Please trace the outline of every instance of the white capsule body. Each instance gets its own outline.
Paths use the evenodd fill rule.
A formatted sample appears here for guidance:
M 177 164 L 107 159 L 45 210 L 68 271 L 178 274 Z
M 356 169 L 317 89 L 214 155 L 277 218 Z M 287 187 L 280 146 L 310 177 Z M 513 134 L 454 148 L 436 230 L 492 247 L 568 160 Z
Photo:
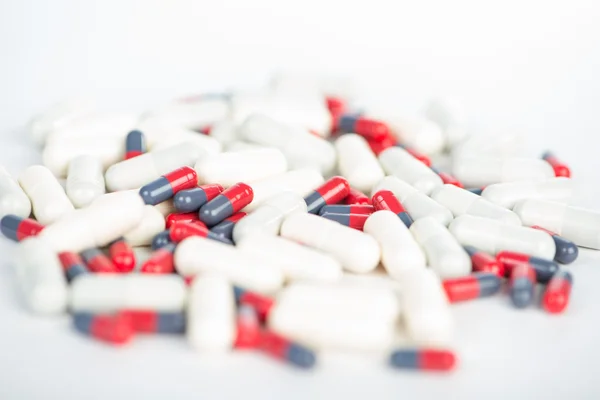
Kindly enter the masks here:
M 235 303 L 233 289 L 228 281 L 223 276 L 207 274 L 196 277 L 191 285 L 187 313 L 187 320 L 186 333 L 188 341 L 195 350 L 205 352 L 223 352 L 231 349 L 236 336 L 235 313 Z
M 154 206 L 163 216 L 164 217 L 168 216 L 169 214 L 178 212 L 175 208 L 173 203 L 173 199 L 169 199 L 169 200 L 164 201 Z M 135 190 L 136 193 L 138 193 L 138 190 Z
M 235 142 L 239 141 L 238 128 L 236 124 L 233 120 L 229 119 L 225 119 L 215 123 L 211 128 L 209 136 L 213 138 L 219 142 L 224 149 L 229 149 L 229 146 Z
M 453 175 L 467 187 L 484 187 L 492 184 L 504 182 L 540 180 L 554 177 L 554 172 L 551 166 L 544 160 L 532 158 L 503 158 L 481 157 L 466 156 L 455 159 L 453 166 Z
M 484 217 L 497 220 L 508 224 L 517 225 L 521 225 L 520 219 L 514 212 L 490 202 L 480 196 L 466 190 L 450 184 L 446 184 L 434 190 L 431 194 L 431 198 L 450 210 L 455 217 L 466 214 Z
M 71 286 L 70 309 L 74 312 L 91 312 L 96 313 L 113 312 L 123 310 L 150 310 L 160 312 L 178 312 L 183 310 L 186 303 L 187 291 L 185 283 L 181 277 L 174 275 L 124 274 L 87 274 L 74 280 Z
M 80 208 L 85 207 L 98 197 L 106 192 L 102 164 L 100 160 L 94 156 L 82 155 L 72 159 L 69 164 L 66 186 L 66 192 L 68 197 L 76 208 Z
M 283 283 L 283 275 L 280 269 L 267 258 L 251 257 L 243 253 L 235 247 L 214 240 L 198 237 L 190 237 L 180 243 L 175 252 L 175 263 L 177 271 L 184 276 L 193 276 L 200 273 L 215 273 L 223 275 L 234 284 L 250 290 L 266 293 L 272 293 L 280 288 Z
M 156 123 L 167 126 L 180 127 L 194 130 L 203 128 L 227 117 L 229 109 L 228 103 L 224 98 L 208 98 L 197 101 L 186 102 L 182 101 L 170 103 L 144 116 L 143 123 L 147 124 Z
M 287 162 L 285 157 L 278 149 L 270 148 L 263 148 L 259 149 L 253 149 L 230 152 L 226 152 L 200 160 L 196 163 L 195 167 L 200 183 L 217 183 L 227 187 L 231 186 L 239 182 L 250 183 L 278 174 L 285 172 L 287 169 Z
M 424 218 L 416 221 L 411 225 L 410 230 L 414 238 L 423 249 L 426 255 L 429 267 L 439 275 L 443 279 L 460 277 L 468 275 L 471 271 L 471 259 L 464 249 L 452 235 L 445 226 L 432 218 Z
M 182 128 L 174 128 L 170 127 L 161 132 L 160 127 L 157 132 L 152 127 L 141 131 L 147 136 L 147 142 L 150 148 L 150 151 L 156 151 L 171 147 L 183 143 L 192 143 L 197 147 L 205 151 L 207 155 L 212 155 L 220 153 L 222 149 L 221 145 L 218 141 L 211 137 L 197 132 Z
M 113 164 L 122 160 L 125 152 L 124 139 L 118 138 L 109 138 L 96 137 L 92 138 L 78 138 L 55 142 L 47 144 L 44 148 L 42 156 L 44 165 L 51 170 L 53 174 L 59 177 L 64 177 L 67 173 L 69 163 L 74 158 L 81 155 L 89 155 L 97 158 L 102 162 L 103 168 L 107 168 Z
M 400 279 L 402 273 L 413 268 L 422 268 L 426 266 L 426 257 L 423 251 L 403 222 L 393 212 L 386 210 L 382 210 L 374 213 L 366 220 L 363 231 L 376 239 L 381 249 L 381 262 L 390 276 L 395 279 Z
M 34 216 L 40 223 L 44 225 L 52 223 L 66 214 L 74 210 L 73 206 L 59 182 L 47 168 L 39 165 L 35 165 L 29 167 L 22 172 L 19 177 L 19 184 L 31 201 Z
M 292 281 L 301 280 L 305 281 L 336 282 L 342 277 L 342 268 L 340 263 L 331 256 L 308 247 L 281 237 L 275 236 L 261 232 L 257 232 L 246 236 L 240 243 L 236 243 L 241 252 L 260 257 L 271 259 L 281 270 L 287 280 Z
M 335 165 L 336 155 L 333 146 L 328 142 L 316 136 L 301 128 L 284 124 L 264 115 L 258 114 L 253 114 L 246 119 L 239 129 L 240 138 L 249 142 L 280 149 L 287 159 L 291 169 L 308 167 L 318 169 L 323 175 L 331 172 Z
M 78 252 L 91 247 L 101 247 L 122 236 L 140 224 L 144 211 L 144 203 L 140 196 L 133 192 L 121 192 L 102 195 L 87 207 L 68 214 L 46 227 L 39 235 L 45 239 L 52 247 L 57 252 L 69 251 Z
M 448 209 L 402 180 L 393 176 L 388 176 L 378 183 L 373 189 L 371 193 L 372 195 L 381 190 L 391 190 L 400 201 L 413 220 L 417 220 L 421 218 L 432 217 L 444 225 L 448 225 L 453 220 L 453 214 Z
M 129 132 L 133 130 L 139 118 L 138 114 L 126 113 L 97 113 L 78 119 L 73 122 L 51 132 L 47 138 L 47 143 L 62 142 L 69 141 L 75 139 L 107 138 L 124 139 Z
M 66 311 L 68 295 L 68 288 L 63 269 L 55 252 L 42 240 L 38 238 L 29 238 L 18 245 L 15 259 L 16 275 L 28 306 L 33 312 L 41 314 L 58 314 Z
M 529 181 L 500 183 L 487 186 L 480 196 L 493 203 L 506 208 L 512 209 L 516 203 L 522 200 L 531 199 L 549 200 L 568 203 L 571 199 L 573 194 L 573 182 L 570 178 L 562 177 L 557 177 L 539 181 Z
M 293 170 L 254 182 L 250 186 L 252 187 L 254 195 L 252 202 L 242 210 L 246 212 L 251 212 L 262 205 L 266 201 L 278 194 L 284 192 L 293 192 L 303 197 L 310 193 L 324 182 L 324 179 L 320 172 L 310 168 Z
M 363 137 L 355 134 L 346 134 L 339 137 L 335 142 L 335 147 L 337 152 L 338 164 L 338 169 L 342 175 L 346 178 L 351 186 L 363 192 L 370 192 L 374 185 L 384 178 L 385 174 L 376 157 Z
M 165 230 L 165 219 L 161 212 L 155 206 L 147 205 L 143 209 L 143 214 L 139 223 L 132 229 L 127 232 L 124 236 L 125 240 L 132 246 L 143 246 L 150 245 L 155 235 Z
M 295 213 L 307 213 L 307 206 L 302 196 L 292 192 L 284 192 L 275 196 L 268 200 L 254 211 L 236 223 L 233 229 L 233 239 L 236 244 L 242 241 L 245 237 L 250 236 L 258 232 L 261 232 L 272 235 L 278 235 L 283 221 L 286 217 Z
M 280 235 L 287 238 L 317 249 L 329 254 L 340 262 L 345 270 L 357 273 L 365 273 L 374 270 L 380 259 L 380 251 L 379 246 L 375 239 L 367 234 L 313 214 L 297 213 L 291 215 L 285 219 L 282 225 Z
M 23 190 L 12 176 L 8 173 L 4 167 L 0 166 L 0 219 L 6 215 L 11 214 L 24 218 L 28 218 L 31 213 L 31 202 Z
M 505 132 L 497 133 L 491 134 L 479 135 L 471 137 L 461 143 L 457 143 L 452 149 L 452 157 L 455 159 L 466 157 L 472 157 L 476 155 L 480 157 L 505 158 L 511 158 L 524 155 L 522 150 L 526 148 L 522 135 L 514 132 Z
M 432 269 L 414 269 L 403 274 L 401 281 L 401 301 L 405 326 L 411 339 L 419 345 L 430 346 L 448 346 L 452 340 L 454 332 L 454 322 L 447 297 L 443 289 L 440 278 Z
M 464 141 L 467 136 L 466 122 L 466 115 L 464 109 L 460 103 L 455 99 L 447 97 L 433 98 L 425 107 L 425 116 L 430 120 L 438 124 L 444 133 L 446 144 L 451 147 L 460 142 Z
M 118 191 L 130 189 L 136 189 L 157 179 L 163 175 L 183 166 L 193 166 L 197 160 L 206 155 L 205 151 L 192 143 L 187 142 L 178 144 L 174 146 L 160 150 L 151 152 L 114 164 L 106 172 L 105 177 L 108 190 L 113 191 Z
M 80 98 L 57 103 L 33 118 L 30 124 L 30 133 L 35 143 L 42 146 L 46 141 L 47 136 L 53 131 L 64 127 L 78 119 L 92 113 L 95 107 L 94 100 L 84 98 Z
M 432 170 L 411 155 L 404 149 L 397 147 L 392 147 L 379 154 L 379 160 L 384 170 L 389 174 L 397 177 L 405 181 L 417 189 L 426 194 L 431 193 L 435 188 L 443 185 L 441 178 Z
M 538 199 L 528 199 L 520 202 L 516 204 L 514 210 L 526 226 L 532 226 L 536 225 L 549 230 L 559 235 L 568 240 L 573 241 L 576 245 L 596 249 L 600 249 L 600 212 L 550 201 Z
M 455 219 L 449 226 L 450 231 L 459 242 L 464 245 L 469 245 L 486 252 L 494 254 L 501 251 L 512 251 L 526 254 L 551 260 L 554 258 L 556 249 L 554 241 L 550 235 L 545 232 L 521 226 L 508 225 L 497 221 L 486 218 L 464 215 Z
M 304 343 L 313 348 L 320 349 L 383 350 L 392 345 L 400 313 L 399 302 L 394 292 L 390 289 L 385 290 L 380 287 L 369 287 L 350 284 L 338 285 L 294 283 L 283 290 L 278 296 L 274 305 L 269 314 L 268 325 L 274 331 L 297 342 Z

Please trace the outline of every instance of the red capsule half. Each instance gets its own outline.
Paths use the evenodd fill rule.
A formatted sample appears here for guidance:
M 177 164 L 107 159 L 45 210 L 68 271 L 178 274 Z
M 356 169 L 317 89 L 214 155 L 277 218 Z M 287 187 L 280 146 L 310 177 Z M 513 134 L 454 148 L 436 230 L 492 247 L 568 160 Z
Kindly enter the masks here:
M 542 159 L 549 163 L 553 169 L 556 177 L 571 177 L 571 172 L 569 167 L 558 159 L 552 152 L 548 151 L 542 155 Z
M 205 226 L 199 219 L 197 212 L 191 212 L 187 213 L 172 213 L 167 215 L 166 220 L 166 228 L 170 228 L 174 222 L 193 222 L 201 224 Z
M 261 332 L 261 325 L 256 310 L 252 307 L 248 305 L 240 305 L 237 311 L 236 318 L 236 337 L 234 343 L 234 348 L 238 349 L 247 348 L 256 348 L 260 346 Z
M 542 297 L 542 305 L 545 310 L 550 313 L 560 313 L 564 311 L 568 304 L 570 296 L 573 280 L 572 275 L 566 271 L 558 271 L 549 282 L 546 287 Z
M 504 264 L 499 261 L 491 255 L 475 248 L 471 246 L 464 246 L 465 251 L 468 253 L 471 259 L 473 271 L 478 272 L 490 272 L 494 273 L 500 277 L 504 277 L 506 273 L 505 270 Z
M 307 205 L 307 209 L 309 213 L 317 214 L 324 205 L 330 205 L 340 203 L 349 193 L 350 187 L 347 180 L 340 176 L 334 176 L 325 182 L 314 191 L 305 197 L 304 199 Z
M 343 203 L 347 205 L 371 205 L 371 201 L 369 197 L 358 190 L 354 188 L 350 188 L 349 193 L 344 199 Z
M 112 262 L 119 271 L 120 272 L 129 272 L 133 270 L 136 263 L 135 254 L 132 247 L 127 243 L 123 237 L 121 237 L 109 244 L 109 254 Z
M 469 276 L 444 280 L 443 282 L 443 287 L 451 303 L 475 299 L 478 298 L 491 296 L 499 291 L 501 287 L 502 281 L 500 277 L 494 273 L 486 272 L 478 272 Z
M 173 256 L 176 246 L 174 243 L 170 243 L 153 252 L 151 256 L 142 266 L 140 270 L 141 273 L 163 274 L 167 274 L 175 272 Z

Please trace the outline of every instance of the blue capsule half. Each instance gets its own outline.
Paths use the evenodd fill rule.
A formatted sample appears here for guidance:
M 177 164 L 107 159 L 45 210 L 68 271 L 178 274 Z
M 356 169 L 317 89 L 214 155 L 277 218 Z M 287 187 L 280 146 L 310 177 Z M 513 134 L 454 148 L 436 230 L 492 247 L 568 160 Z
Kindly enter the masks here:
M 174 197 L 173 204 L 177 211 L 183 213 L 199 211 L 200 207 L 208 202 L 208 197 L 205 191 L 201 188 L 195 188 L 191 189 L 183 190 L 177 193 Z
M 562 237 L 557 235 L 552 236 L 556 246 L 555 261 L 564 264 L 569 264 L 576 260 L 578 256 L 578 246 L 572 242 Z
M 515 307 L 520 308 L 526 307 L 532 303 L 534 296 L 534 284 L 530 280 L 525 277 L 521 277 L 514 280 L 511 284 L 509 291 L 510 296 L 511 300 Z
M 165 230 L 155 235 L 152 241 L 151 246 L 152 250 L 156 250 L 161 248 L 169 244 L 173 243 L 170 237 L 170 232 L 169 230 Z

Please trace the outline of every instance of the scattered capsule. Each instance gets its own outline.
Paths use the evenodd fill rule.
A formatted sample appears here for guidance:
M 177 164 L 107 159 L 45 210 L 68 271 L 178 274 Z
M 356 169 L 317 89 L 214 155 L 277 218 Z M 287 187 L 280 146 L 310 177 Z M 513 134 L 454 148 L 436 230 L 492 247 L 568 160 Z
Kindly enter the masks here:
M 343 214 L 360 214 L 369 215 L 375 212 L 376 210 L 373 205 L 365 204 L 355 204 L 351 205 L 327 205 L 322 207 L 319 212 L 319 215 L 322 215 L 326 213 Z
M 326 96 L 325 99 L 327 108 L 329 111 L 334 121 L 338 119 L 345 112 L 346 108 L 346 102 L 342 99 L 337 97 L 331 96 Z
M 175 207 L 180 213 L 197 212 L 199 208 L 223 192 L 223 187 L 219 184 L 207 184 L 190 189 L 182 190 L 175 195 L 173 201 Z
M 119 272 L 116 267 L 108 257 L 97 248 L 89 248 L 81 252 L 81 256 L 85 263 L 89 271 L 96 273 L 117 273 Z
M 167 245 L 168 244 L 172 243 L 172 241 L 170 235 L 170 231 L 171 230 L 167 229 L 156 235 L 155 236 L 152 241 L 151 245 L 151 249 L 153 250 L 157 250 Z
M 451 303 L 491 296 L 499 291 L 501 287 L 502 280 L 497 274 L 490 272 L 477 272 L 469 276 L 445 280 L 442 283 L 449 300 Z
M 457 179 L 451 175 L 436 168 L 432 166 L 430 168 L 441 178 L 444 184 L 450 184 L 456 186 L 460 188 L 464 188 L 464 185 Z
M 474 187 L 476 188 L 467 188 L 466 190 L 477 195 L 481 195 L 484 189 L 485 188 L 480 188 Z
M 548 283 L 542 296 L 542 305 L 545 310 L 550 313 L 561 313 L 568 305 L 573 280 L 572 275 L 566 271 L 558 271 Z
M 20 185 L 29 198 L 31 202 L 33 213 L 37 221 L 44 225 L 49 224 L 57 220 L 64 215 L 74 210 L 74 207 L 58 180 L 48 168 L 38 165 L 33 165 L 24 170 L 19 176 L 18 180 Z
M 385 174 L 375 155 L 364 138 L 356 134 L 344 134 L 335 140 L 334 144 L 337 154 L 337 165 L 339 173 L 346 178 L 350 185 L 362 191 L 369 191 L 376 184 L 384 178 Z
M 246 305 L 241 305 L 238 309 L 236 315 L 236 335 L 233 347 L 237 349 L 244 348 L 257 348 L 260 344 L 261 332 L 261 328 L 257 313 L 257 312 L 252 306 Z
M 496 157 L 488 157 L 481 155 L 477 156 L 460 157 L 453 161 L 452 174 L 458 179 L 467 187 L 480 187 L 503 182 L 526 181 L 541 180 L 553 177 L 554 173 L 549 164 L 539 159 L 514 157 L 510 158 Z
M 14 178 L 7 172 L 5 168 L 0 166 L 0 217 L 7 215 L 14 215 L 25 218 L 31 214 L 31 205 L 30 200 Z
M 143 154 L 147 152 L 146 145 L 146 140 L 144 135 L 141 131 L 137 130 L 133 130 L 126 135 L 125 154 L 125 160 L 133 158 Z
M 163 274 L 167 274 L 172 273 L 175 271 L 173 258 L 173 254 L 176 248 L 176 244 L 170 243 L 153 252 L 149 259 L 141 266 L 140 271 L 142 273 Z
M 121 313 L 113 314 L 95 314 L 78 312 L 73 315 L 74 328 L 78 331 L 91 336 L 102 341 L 117 345 L 126 343 L 132 338 L 134 333 L 130 318 Z
M 158 333 L 175 334 L 184 333 L 185 329 L 185 314 L 182 312 L 174 312 L 147 310 L 125 310 L 120 313 L 130 319 L 133 330 L 138 333 Z
M 197 212 L 188 212 L 186 213 L 171 213 L 167 215 L 166 220 L 166 228 L 170 228 L 173 223 L 181 221 L 182 222 L 195 222 L 203 224 L 199 219 Z
M 363 137 L 368 140 L 382 140 L 390 134 L 388 126 L 383 122 L 353 114 L 345 114 L 340 116 L 338 124 L 338 130 L 344 133 L 355 133 Z
M 155 205 L 171 198 L 178 192 L 182 190 L 191 188 L 197 185 L 198 180 L 196 172 L 192 167 L 184 166 L 168 173 L 142 187 L 139 192 L 145 204 Z
M 0 221 L 0 230 L 4 236 L 11 240 L 19 242 L 29 237 L 34 236 L 44 229 L 44 226 L 32 219 L 28 218 L 23 218 L 10 214 L 4 216 Z
M 349 205 L 370 205 L 371 201 L 369 197 L 360 191 L 356 189 L 351 187 L 348 195 L 344 198 L 343 203 Z
M 305 197 L 305 201 L 307 205 L 308 213 L 317 214 L 324 205 L 332 205 L 340 202 L 349 194 L 350 188 L 346 179 L 339 176 L 334 176 L 320 186 L 310 194 Z
M 507 251 L 502 251 L 496 254 L 496 259 L 504 265 L 508 273 L 515 267 L 520 264 L 528 264 L 535 272 L 537 282 L 543 283 L 547 283 L 559 269 L 558 264 L 553 261 L 520 253 Z
M 287 339 L 271 331 L 266 330 L 261 333 L 260 346 L 262 350 L 278 359 L 287 361 L 301 368 L 309 368 L 313 367 L 316 361 L 315 353 L 311 350 L 301 345 L 294 343 Z
M 255 309 L 261 322 L 265 322 L 266 321 L 270 311 L 274 304 L 276 300 L 268 296 L 252 291 L 247 290 L 242 288 L 238 286 L 234 286 L 234 292 L 236 303 L 240 305 L 245 305 L 250 306 Z
M 230 187 L 201 207 L 199 211 L 199 219 L 208 226 L 214 226 L 239 211 L 247 205 L 253 200 L 253 191 L 251 187 L 244 183 L 238 183 Z
M 392 147 L 380 153 L 378 158 L 385 172 L 389 175 L 395 176 L 405 181 L 428 196 L 435 188 L 443 185 L 441 178 L 427 166 L 405 150 L 400 147 Z
M 377 155 L 378 155 L 385 150 L 396 145 L 396 139 L 390 136 L 386 136 L 380 140 L 368 140 L 369 147 L 370 147 L 373 152 Z
M 69 163 L 65 190 L 68 197 L 72 203 L 76 208 L 82 208 L 87 206 L 106 192 L 105 186 L 103 165 L 99 158 L 89 155 L 81 155 L 72 159 Z
M 556 177 L 570 177 L 571 175 L 570 169 L 567 165 L 563 163 L 550 151 L 546 151 L 542 156 L 542 159 L 546 161 L 553 169 Z
M 456 358 L 453 352 L 445 350 L 429 349 L 402 349 L 394 351 L 391 355 L 390 360 L 391 365 L 397 368 L 418 370 L 439 371 L 448 371 L 453 369 L 456 363 Z
M 399 147 L 403 149 L 419 161 L 420 161 L 426 165 L 426 166 L 431 167 L 431 160 L 429 157 L 410 146 L 403 144 L 397 143 L 395 146 Z
M 129 272 L 133 270 L 135 266 L 136 262 L 134 251 L 127 241 L 122 237 L 120 237 L 114 241 L 109 244 L 109 254 L 112 262 L 119 271 L 120 272 Z
M 499 261 L 491 255 L 485 252 L 479 250 L 472 246 L 464 246 L 465 251 L 470 255 L 472 264 L 473 271 L 478 272 L 488 272 L 493 273 L 501 277 L 505 277 L 505 271 L 504 264 Z
M 76 278 L 76 277 L 80 275 L 89 273 L 89 271 L 80 255 L 76 253 L 70 252 L 63 252 L 58 254 L 59 261 L 60 261 L 64 269 L 67 278 L 69 282 Z
M 218 235 L 230 240 L 232 239 L 232 234 L 236 223 L 247 215 L 245 212 L 240 211 L 227 218 L 218 224 L 212 227 L 210 230 L 217 235 Z
M 326 219 L 332 220 L 354 229 L 362 231 L 365 223 L 369 215 L 365 214 L 340 214 L 334 213 L 326 212 L 320 215 Z
M 201 221 L 191 222 L 177 221 L 169 229 L 170 240 L 173 242 L 178 243 L 191 236 L 198 236 L 222 242 L 228 244 L 232 244 L 231 240 L 223 236 L 217 234 L 208 229 Z
M 551 235 L 556 245 L 556 252 L 554 258 L 554 260 L 560 263 L 565 264 L 569 264 L 576 260 L 578 256 L 578 246 L 574 243 L 562 237 L 551 231 L 546 229 L 539 226 L 532 226 L 531 228 L 543 231 Z
M 394 195 L 392 191 L 388 190 L 380 190 L 373 194 L 372 201 L 373 205 L 376 210 L 387 210 L 391 211 L 398 216 L 401 221 L 408 227 L 412 226 L 413 221 L 400 202 L 400 200 Z
M 518 308 L 523 308 L 529 305 L 533 301 L 536 278 L 536 272 L 529 264 L 523 263 L 519 263 L 513 267 L 510 275 L 509 288 L 510 297 L 514 305 Z

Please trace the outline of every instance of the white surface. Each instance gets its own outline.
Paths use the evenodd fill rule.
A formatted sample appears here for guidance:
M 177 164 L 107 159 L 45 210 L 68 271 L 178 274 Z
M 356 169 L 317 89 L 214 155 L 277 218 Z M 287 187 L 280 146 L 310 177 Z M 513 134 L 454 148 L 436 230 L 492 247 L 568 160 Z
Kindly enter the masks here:
M 0 136 L 0 161 L 14 174 L 41 158 L 24 134 L 23 125 L 36 112 L 68 95 L 89 92 L 110 108 L 140 110 L 166 102 L 170 97 L 240 84 L 259 85 L 272 70 L 305 68 L 355 77 L 370 99 L 382 93 L 399 96 L 398 103 L 409 112 L 421 106 L 431 93 L 455 94 L 464 102 L 473 123 L 499 133 L 516 131 L 524 134 L 536 153 L 549 148 L 570 164 L 578 181 L 579 204 L 598 208 L 598 171 L 600 83 L 597 72 L 600 61 L 600 6 L 593 0 L 562 2 L 558 5 L 534 0 L 506 1 L 495 4 L 473 0 L 373 1 L 352 8 L 347 1 L 278 2 L 274 0 L 237 1 L 178 1 L 116 0 L 99 2 L 6 0 L 0 3 Z M 321 358 L 317 370 L 302 373 L 259 354 L 239 353 L 219 358 L 195 354 L 183 338 L 137 337 L 129 348 L 114 349 L 74 333 L 67 318 L 41 319 L 25 312 L 9 266 L 15 245 L 2 239 L 0 278 L 0 399 L 45 399 L 211 398 L 368 398 L 521 399 L 544 398 L 594 399 L 600 396 L 597 368 L 599 363 L 600 254 L 582 250 L 578 263 L 569 267 L 575 280 L 571 305 L 564 316 L 549 316 L 538 309 L 514 310 L 505 296 L 453 306 L 457 324 L 459 367 L 450 375 L 424 375 L 391 370 L 378 360 L 360 357 L 333 360 Z

